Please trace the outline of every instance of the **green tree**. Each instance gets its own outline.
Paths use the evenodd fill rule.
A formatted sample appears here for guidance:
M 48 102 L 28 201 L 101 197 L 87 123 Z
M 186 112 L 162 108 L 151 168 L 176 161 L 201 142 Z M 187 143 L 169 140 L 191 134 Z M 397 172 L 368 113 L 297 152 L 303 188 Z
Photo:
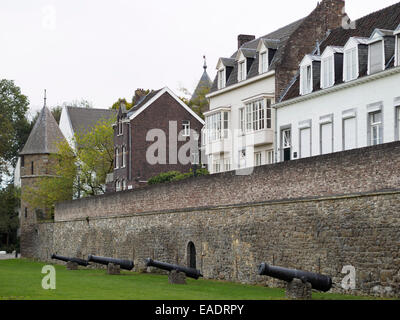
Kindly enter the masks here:
M 26 114 L 28 110 L 29 101 L 27 97 L 21 93 L 21 91 L 19 87 L 15 85 L 13 81 L 2 79 L 4 80 L 0 80 L 0 179 L 3 174 L 8 173 L 8 165 L 15 166 L 19 151 L 29 135 L 30 127 L 28 120 L 26 118 Z
M 19 196 L 20 192 L 19 189 L 15 188 L 13 184 L 9 184 L 6 188 L 0 190 L 0 246 L 8 251 L 15 249 L 15 245 L 17 240 L 17 231 L 19 223 L 17 208 L 19 205 Z
M 204 119 L 204 113 L 208 111 L 209 109 L 209 101 L 206 97 L 206 95 L 210 93 L 210 87 L 206 86 L 202 86 L 197 90 L 197 94 L 195 98 L 190 100 L 184 97 L 181 97 L 181 100 L 185 103 L 198 115 L 203 119 Z M 192 96 L 188 89 L 187 89 L 183 87 L 179 89 L 181 90 L 180 91 L 187 96 Z
M 146 89 L 147 90 L 143 89 L 137 88 L 139 89 L 136 89 L 133 97 L 132 98 L 131 103 L 127 102 L 128 101 L 124 98 L 119 98 L 117 102 L 116 102 L 112 105 L 111 109 L 118 110 L 120 107 L 121 102 L 125 104 L 126 108 L 126 110 L 129 110 L 134 106 L 144 97 L 149 94 L 152 90 Z
M 75 149 L 70 146 L 66 140 L 58 144 L 58 153 L 50 156 L 49 167 L 50 176 L 41 178 L 32 187 L 25 190 L 23 197 L 32 207 L 50 209 L 54 208 L 56 202 L 71 200 L 74 196 L 85 197 L 104 194 L 107 174 L 113 172 L 114 154 L 114 145 L 113 141 L 114 135 L 112 124 L 114 124 L 116 119 L 111 119 L 107 120 L 100 120 L 96 125 L 84 132 L 75 134 L 72 143 L 76 146 Z

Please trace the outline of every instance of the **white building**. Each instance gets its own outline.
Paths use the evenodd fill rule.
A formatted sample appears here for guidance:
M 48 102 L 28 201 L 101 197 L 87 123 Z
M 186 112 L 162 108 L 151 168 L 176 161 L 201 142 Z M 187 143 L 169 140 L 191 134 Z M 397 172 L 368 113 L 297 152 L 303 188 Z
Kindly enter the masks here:
M 202 138 L 203 152 L 207 160 L 209 170 L 211 174 L 274 163 L 276 156 L 274 152 L 274 143 L 276 139 L 275 115 L 272 106 L 281 96 L 290 81 L 296 73 L 298 64 L 305 54 L 316 48 L 315 44 L 324 38 L 329 30 L 336 28 L 341 25 L 344 15 L 344 1 L 334 0 L 324 0 L 319 2 L 315 10 L 308 16 L 258 39 L 254 36 L 242 35 L 238 36 L 238 50 L 229 58 L 220 58 L 217 67 L 217 74 L 210 93 L 207 97 L 210 101 L 210 111 L 205 113 L 206 123 Z
M 355 22 L 358 28 L 352 32 L 353 36 L 346 39 L 341 35 L 347 35 L 346 30 L 335 30 L 321 46 L 322 55 L 307 55 L 301 63 L 299 75 L 280 102 L 273 106 L 277 113 L 278 142 L 275 146 L 279 161 L 303 158 L 396 141 L 400 139 L 400 26 L 393 26 L 393 20 L 387 18 L 385 29 L 375 29 L 371 34 L 370 23 L 374 18 L 374 14 Z M 400 5 L 396 5 L 397 10 L 394 14 L 400 12 Z

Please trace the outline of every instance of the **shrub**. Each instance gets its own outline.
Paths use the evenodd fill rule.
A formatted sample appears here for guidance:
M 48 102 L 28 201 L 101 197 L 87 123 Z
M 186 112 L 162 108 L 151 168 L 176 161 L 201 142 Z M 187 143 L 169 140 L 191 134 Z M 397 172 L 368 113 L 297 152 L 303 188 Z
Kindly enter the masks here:
M 180 181 L 187 179 L 194 176 L 192 169 L 187 173 L 183 173 L 176 171 L 172 171 L 164 173 L 162 173 L 156 176 L 149 179 L 148 184 L 150 185 L 154 185 L 164 183 Z M 201 168 L 196 170 L 197 177 L 198 176 L 209 175 L 209 173 L 207 169 Z

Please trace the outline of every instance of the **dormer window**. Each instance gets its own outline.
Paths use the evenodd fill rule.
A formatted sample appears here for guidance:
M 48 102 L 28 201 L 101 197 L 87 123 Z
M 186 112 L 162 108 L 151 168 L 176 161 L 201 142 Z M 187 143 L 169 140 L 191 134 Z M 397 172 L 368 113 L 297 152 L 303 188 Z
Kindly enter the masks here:
M 358 76 L 358 62 L 357 47 L 349 49 L 344 52 L 344 59 L 345 77 L 344 81 L 350 81 L 356 79 Z
M 246 61 L 244 60 L 238 62 L 238 82 L 246 80 L 246 74 L 247 76 L 246 67 Z
M 266 51 L 262 52 L 261 52 L 259 56 L 260 65 L 259 66 L 259 72 L 260 74 L 264 73 L 268 71 L 268 52 Z
M 373 74 L 384 70 L 385 66 L 384 53 L 384 42 L 382 41 L 379 41 L 372 43 L 369 45 L 368 74 Z
M 225 69 L 223 68 L 218 71 L 218 89 L 222 89 L 225 88 L 226 84 Z
M 301 95 L 305 95 L 311 93 L 312 91 L 312 65 L 310 64 L 311 65 L 303 66 L 302 65 L 300 75 L 301 81 L 301 87 L 300 92 L 301 90 Z
M 321 81 L 321 88 L 325 89 L 334 85 L 334 57 L 333 55 L 322 59 Z

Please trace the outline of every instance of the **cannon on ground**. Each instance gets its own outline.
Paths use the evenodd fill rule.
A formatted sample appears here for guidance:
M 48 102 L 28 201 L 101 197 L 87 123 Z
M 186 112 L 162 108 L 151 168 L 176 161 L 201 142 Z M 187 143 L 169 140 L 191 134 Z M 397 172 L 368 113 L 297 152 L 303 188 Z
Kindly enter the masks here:
M 320 291 L 325 292 L 329 291 L 332 287 L 332 279 L 328 276 L 310 272 L 301 271 L 293 269 L 289 269 L 280 267 L 270 266 L 266 263 L 262 263 L 259 267 L 258 275 L 263 275 L 268 276 L 285 281 L 289 283 L 296 279 L 300 280 L 304 283 L 309 283 L 313 287 L 311 288 Z
M 130 260 L 117 259 L 113 258 L 106 257 L 102 257 L 91 255 L 88 256 L 88 261 L 100 264 L 107 265 L 113 264 L 118 266 L 122 269 L 131 271 L 134 267 L 134 262 Z
M 184 273 L 186 276 L 197 280 L 199 277 L 203 277 L 203 276 L 199 270 L 180 266 L 166 263 L 153 260 L 149 258 L 147 259 L 146 260 L 146 266 L 149 267 L 153 267 L 167 271 L 172 272 L 172 271 L 176 271 L 182 273 Z
M 53 259 L 63 261 L 69 263 L 69 262 L 76 263 L 76 264 L 81 266 L 85 266 L 85 267 L 89 265 L 89 262 L 83 259 L 67 257 L 58 255 L 56 254 L 52 254 L 51 259 Z

